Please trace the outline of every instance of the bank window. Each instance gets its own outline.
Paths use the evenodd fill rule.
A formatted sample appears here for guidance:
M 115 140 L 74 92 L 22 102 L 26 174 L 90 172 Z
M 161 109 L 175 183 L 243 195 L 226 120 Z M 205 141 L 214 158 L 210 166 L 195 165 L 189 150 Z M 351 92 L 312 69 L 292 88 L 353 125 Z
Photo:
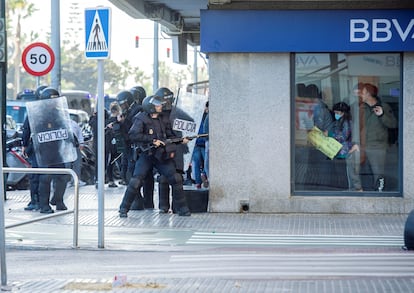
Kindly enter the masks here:
M 294 97 L 293 113 L 294 121 L 292 144 L 294 146 L 292 176 L 292 187 L 294 195 L 400 196 L 402 183 L 400 160 L 401 156 L 400 105 L 402 99 L 401 78 L 401 55 L 394 53 L 320 53 L 316 54 L 292 54 L 292 63 L 294 75 L 292 90 Z

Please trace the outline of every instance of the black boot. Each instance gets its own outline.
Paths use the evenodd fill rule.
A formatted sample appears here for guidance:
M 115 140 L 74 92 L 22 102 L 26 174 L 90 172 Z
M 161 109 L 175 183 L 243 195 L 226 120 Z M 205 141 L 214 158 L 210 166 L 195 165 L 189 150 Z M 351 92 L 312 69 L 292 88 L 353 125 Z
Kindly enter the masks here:
M 154 179 L 152 171 L 144 180 L 143 185 L 142 191 L 143 189 L 144 208 L 147 209 L 154 209 Z
M 24 208 L 24 210 L 29 211 L 35 210 L 36 211 L 40 209 L 39 204 L 38 196 L 37 194 L 33 194 L 32 196 L 31 194 L 31 200 L 28 205 Z
M 170 190 L 168 182 L 162 178 L 164 176 L 161 176 L 158 187 L 159 191 L 159 207 L 160 213 L 168 213 L 168 212 L 170 208 L 170 198 L 169 200 L 170 194 Z
M 53 209 L 50 207 L 49 202 L 49 194 L 40 194 L 39 197 L 40 213 L 51 214 L 49 213 L 54 213 Z
M 191 213 L 188 207 L 184 193 L 182 184 L 177 184 L 173 185 L 173 192 L 172 190 L 173 198 L 174 208 L 176 208 L 179 215 L 180 216 L 191 216 Z
M 182 206 L 178 211 L 179 216 L 191 216 L 191 213 L 188 207 L 186 206 Z
M 134 177 L 133 176 L 129 182 L 129 183 L 122 200 L 119 210 L 119 214 L 121 218 L 126 218 L 127 214 L 131 207 L 131 205 L 134 200 L 136 195 L 139 194 L 139 191 L 142 185 L 142 180 L 138 178 Z
M 139 193 L 137 194 L 136 194 L 130 208 L 130 210 L 144 210 L 144 200 L 140 193 Z
M 41 174 L 39 177 L 39 199 L 40 213 L 44 213 L 49 214 L 54 212 L 52 208 L 51 208 L 49 204 L 50 190 L 51 176 L 47 174 Z
M 52 199 L 53 200 L 55 200 L 56 206 L 56 210 L 67 210 L 67 208 L 65 204 L 63 199 L 66 188 L 67 181 L 65 176 L 58 176 L 60 177 L 55 176 L 53 181 L 54 185 L 54 195 Z

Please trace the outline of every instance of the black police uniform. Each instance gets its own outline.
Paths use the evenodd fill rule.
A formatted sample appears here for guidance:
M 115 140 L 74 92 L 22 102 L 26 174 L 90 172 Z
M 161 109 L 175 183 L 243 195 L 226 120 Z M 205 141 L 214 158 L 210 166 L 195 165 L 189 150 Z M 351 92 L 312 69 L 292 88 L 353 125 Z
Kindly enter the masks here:
M 94 152 L 93 156 L 97 159 L 98 149 L 98 116 L 96 112 L 94 112 L 90 117 L 88 123 L 92 130 L 93 144 L 93 152 Z M 106 125 L 108 120 L 110 116 L 107 110 L 105 108 L 104 111 L 104 124 Z M 95 177 L 95 181 L 97 184 L 98 178 L 98 166 L 96 165 L 94 167 Z
M 135 114 L 137 114 L 133 112 L 137 111 L 133 105 L 129 106 L 127 110 L 121 114 L 125 115 L 124 116 L 124 121 L 120 125 L 120 131 L 123 137 L 125 147 L 123 152 L 122 161 L 123 168 L 122 171 L 123 172 L 122 177 L 127 184 L 132 174 L 133 169 L 132 158 L 131 141 L 129 140 L 128 133 L 129 130 L 132 125 L 132 121 Z
M 36 117 L 36 129 L 44 131 L 67 128 L 68 133 L 68 137 L 71 141 L 71 144 L 65 139 L 39 145 L 36 150 L 39 168 L 66 168 L 64 163 L 68 158 L 69 152 L 68 146 L 73 144 L 73 151 L 72 155 L 76 153 L 73 138 L 70 127 L 60 112 L 55 114 L 55 108 L 47 109 L 47 108 L 43 110 L 50 111 L 44 115 L 40 115 Z M 56 205 L 56 210 L 66 210 L 67 208 L 62 200 L 66 189 L 66 185 L 68 180 L 67 176 L 63 176 L 60 174 L 40 174 L 39 179 L 39 197 L 40 213 L 52 213 L 54 212 L 49 203 L 51 187 L 51 182 L 53 179 L 54 185 L 54 193 L 52 205 Z M 41 93 L 41 99 L 50 99 L 55 97 L 59 97 L 59 93 L 53 88 L 46 88 Z
M 55 183 L 54 198 L 55 200 L 52 204 L 56 205 L 56 210 L 66 210 L 67 208 L 63 201 L 63 197 L 66 189 L 67 177 L 60 174 L 59 175 L 45 174 L 39 174 L 38 179 L 38 187 L 37 184 L 37 180 L 35 177 L 35 181 L 31 183 L 31 198 L 32 196 L 31 204 L 34 200 L 38 202 L 38 206 L 32 205 L 29 204 L 30 210 L 35 210 L 40 209 L 40 213 L 54 213 L 53 209 L 49 205 L 50 194 L 51 188 L 50 189 L 51 181 L 54 179 Z M 65 166 L 63 162 L 58 164 L 48 165 L 44 165 L 38 164 L 38 167 L 43 168 L 64 168 Z M 59 156 L 56 151 L 56 148 L 50 151 L 51 156 Z M 35 155 L 35 150 L 32 155 L 34 160 L 33 162 L 37 162 Z M 36 195 L 36 190 L 38 191 Z
M 31 132 L 28 117 L 26 117 L 23 124 L 22 131 L 22 145 L 25 149 L 25 152 L 28 157 L 28 160 L 32 168 L 37 168 L 38 166 L 36 157 L 31 136 Z M 31 200 L 28 205 L 23 209 L 27 210 L 40 210 L 39 201 L 39 174 L 30 174 L 30 194 Z
M 62 174 L 40 174 L 39 179 L 39 197 L 40 213 L 53 213 L 53 209 L 50 207 L 49 203 L 51 188 L 51 183 L 53 179 L 54 183 L 54 187 L 55 187 L 52 205 L 56 205 L 56 210 L 66 210 L 67 208 L 63 202 L 63 198 L 66 188 L 67 180 L 68 182 L 67 176 L 62 176 Z M 39 168 L 65 168 L 65 163 L 60 163 L 48 165 L 43 165 L 39 163 Z M 57 158 L 59 156 L 63 156 L 63 154 L 59 154 L 55 149 L 50 149 L 49 153 Z M 63 157 L 60 161 L 64 161 Z
M 122 165 L 123 172 L 125 172 L 122 176 L 128 184 L 131 177 L 134 171 L 135 166 L 135 162 L 133 157 L 132 148 L 132 144 L 128 132 L 132 126 L 133 122 L 135 116 L 142 111 L 142 106 L 135 102 L 133 102 L 124 113 L 125 117 L 123 123 L 120 123 L 120 131 L 123 137 L 125 147 L 123 152 L 122 161 Z M 153 176 L 148 175 L 144 183 L 143 189 L 144 195 L 144 201 L 141 200 L 142 197 L 139 189 L 132 204 L 130 208 L 132 210 L 142 210 L 145 208 L 149 209 L 154 207 L 153 202 Z
M 167 213 L 172 205 L 173 212 L 176 212 L 174 201 L 174 194 L 173 197 L 173 203 L 171 206 L 169 198 L 170 192 L 170 187 L 168 181 L 166 177 L 160 174 L 158 182 L 159 200 L 159 209 L 161 213 Z M 179 107 L 175 107 L 174 111 L 170 110 L 163 111 L 161 115 L 164 123 L 169 123 L 171 128 L 173 122 L 176 118 L 189 121 L 194 121 L 194 119 Z M 180 174 L 184 174 L 184 155 L 189 152 L 188 145 L 186 144 L 178 144 L 177 147 L 176 153 L 174 157 L 174 161 L 176 166 L 176 171 Z M 182 137 L 181 131 L 174 131 L 175 136 Z
M 174 160 L 170 157 L 163 146 L 158 148 L 154 148 L 149 151 L 141 152 L 135 164 L 134 174 L 130 180 L 119 209 L 120 217 L 126 217 L 128 212 L 135 197 L 137 195 L 148 173 L 155 167 L 161 175 L 166 176 L 169 184 L 172 185 L 174 200 L 177 205 L 179 216 L 190 216 L 191 214 L 188 208 L 184 194 L 182 180 L 182 176 L 176 172 Z M 166 124 L 160 116 L 153 118 L 147 112 L 142 112 L 134 117 L 134 122 L 129 132 L 129 137 L 136 147 L 145 147 L 151 144 L 156 139 L 164 141 L 169 138 L 175 138 L 170 124 Z M 142 196 L 139 200 L 143 201 Z

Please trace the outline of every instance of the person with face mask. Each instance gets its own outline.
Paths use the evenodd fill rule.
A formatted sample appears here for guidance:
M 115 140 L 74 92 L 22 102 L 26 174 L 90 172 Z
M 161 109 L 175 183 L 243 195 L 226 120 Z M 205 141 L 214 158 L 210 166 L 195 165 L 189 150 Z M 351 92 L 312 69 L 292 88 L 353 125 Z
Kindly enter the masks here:
M 344 102 L 338 102 L 333 107 L 335 121 L 333 123 L 328 135 L 334 138 L 343 145 L 342 147 L 334 159 L 334 169 L 336 174 L 343 174 L 346 169 L 346 176 L 336 176 L 334 177 L 341 178 L 347 177 L 347 181 L 346 185 L 349 190 L 361 192 L 362 188 L 359 172 L 359 165 L 355 159 L 357 154 L 359 151 L 359 145 L 353 142 L 352 131 L 352 123 L 350 111 L 350 106 Z

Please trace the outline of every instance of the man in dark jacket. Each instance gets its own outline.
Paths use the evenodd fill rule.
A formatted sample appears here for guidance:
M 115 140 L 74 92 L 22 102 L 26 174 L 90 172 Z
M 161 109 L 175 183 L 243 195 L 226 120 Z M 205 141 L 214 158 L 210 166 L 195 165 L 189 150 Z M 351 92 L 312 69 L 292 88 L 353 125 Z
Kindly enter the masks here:
M 361 146 L 361 152 L 365 152 L 366 158 L 366 163 L 368 163 L 371 169 L 373 177 L 375 190 L 382 192 L 385 186 L 385 167 L 387 155 L 388 143 L 388 129 L 397 127 L 397 121 L 394 115 L 391 107 L 387 103 L 383 103 L 378 96 L 378 90 L 376 86 L 366 83 L 363 87 L 361 95 L 363 103 L 363 114 L 364 120 L 363 127 L 361 130 L 361 135 L 364 139 L 360 140 L 365 142 Z

